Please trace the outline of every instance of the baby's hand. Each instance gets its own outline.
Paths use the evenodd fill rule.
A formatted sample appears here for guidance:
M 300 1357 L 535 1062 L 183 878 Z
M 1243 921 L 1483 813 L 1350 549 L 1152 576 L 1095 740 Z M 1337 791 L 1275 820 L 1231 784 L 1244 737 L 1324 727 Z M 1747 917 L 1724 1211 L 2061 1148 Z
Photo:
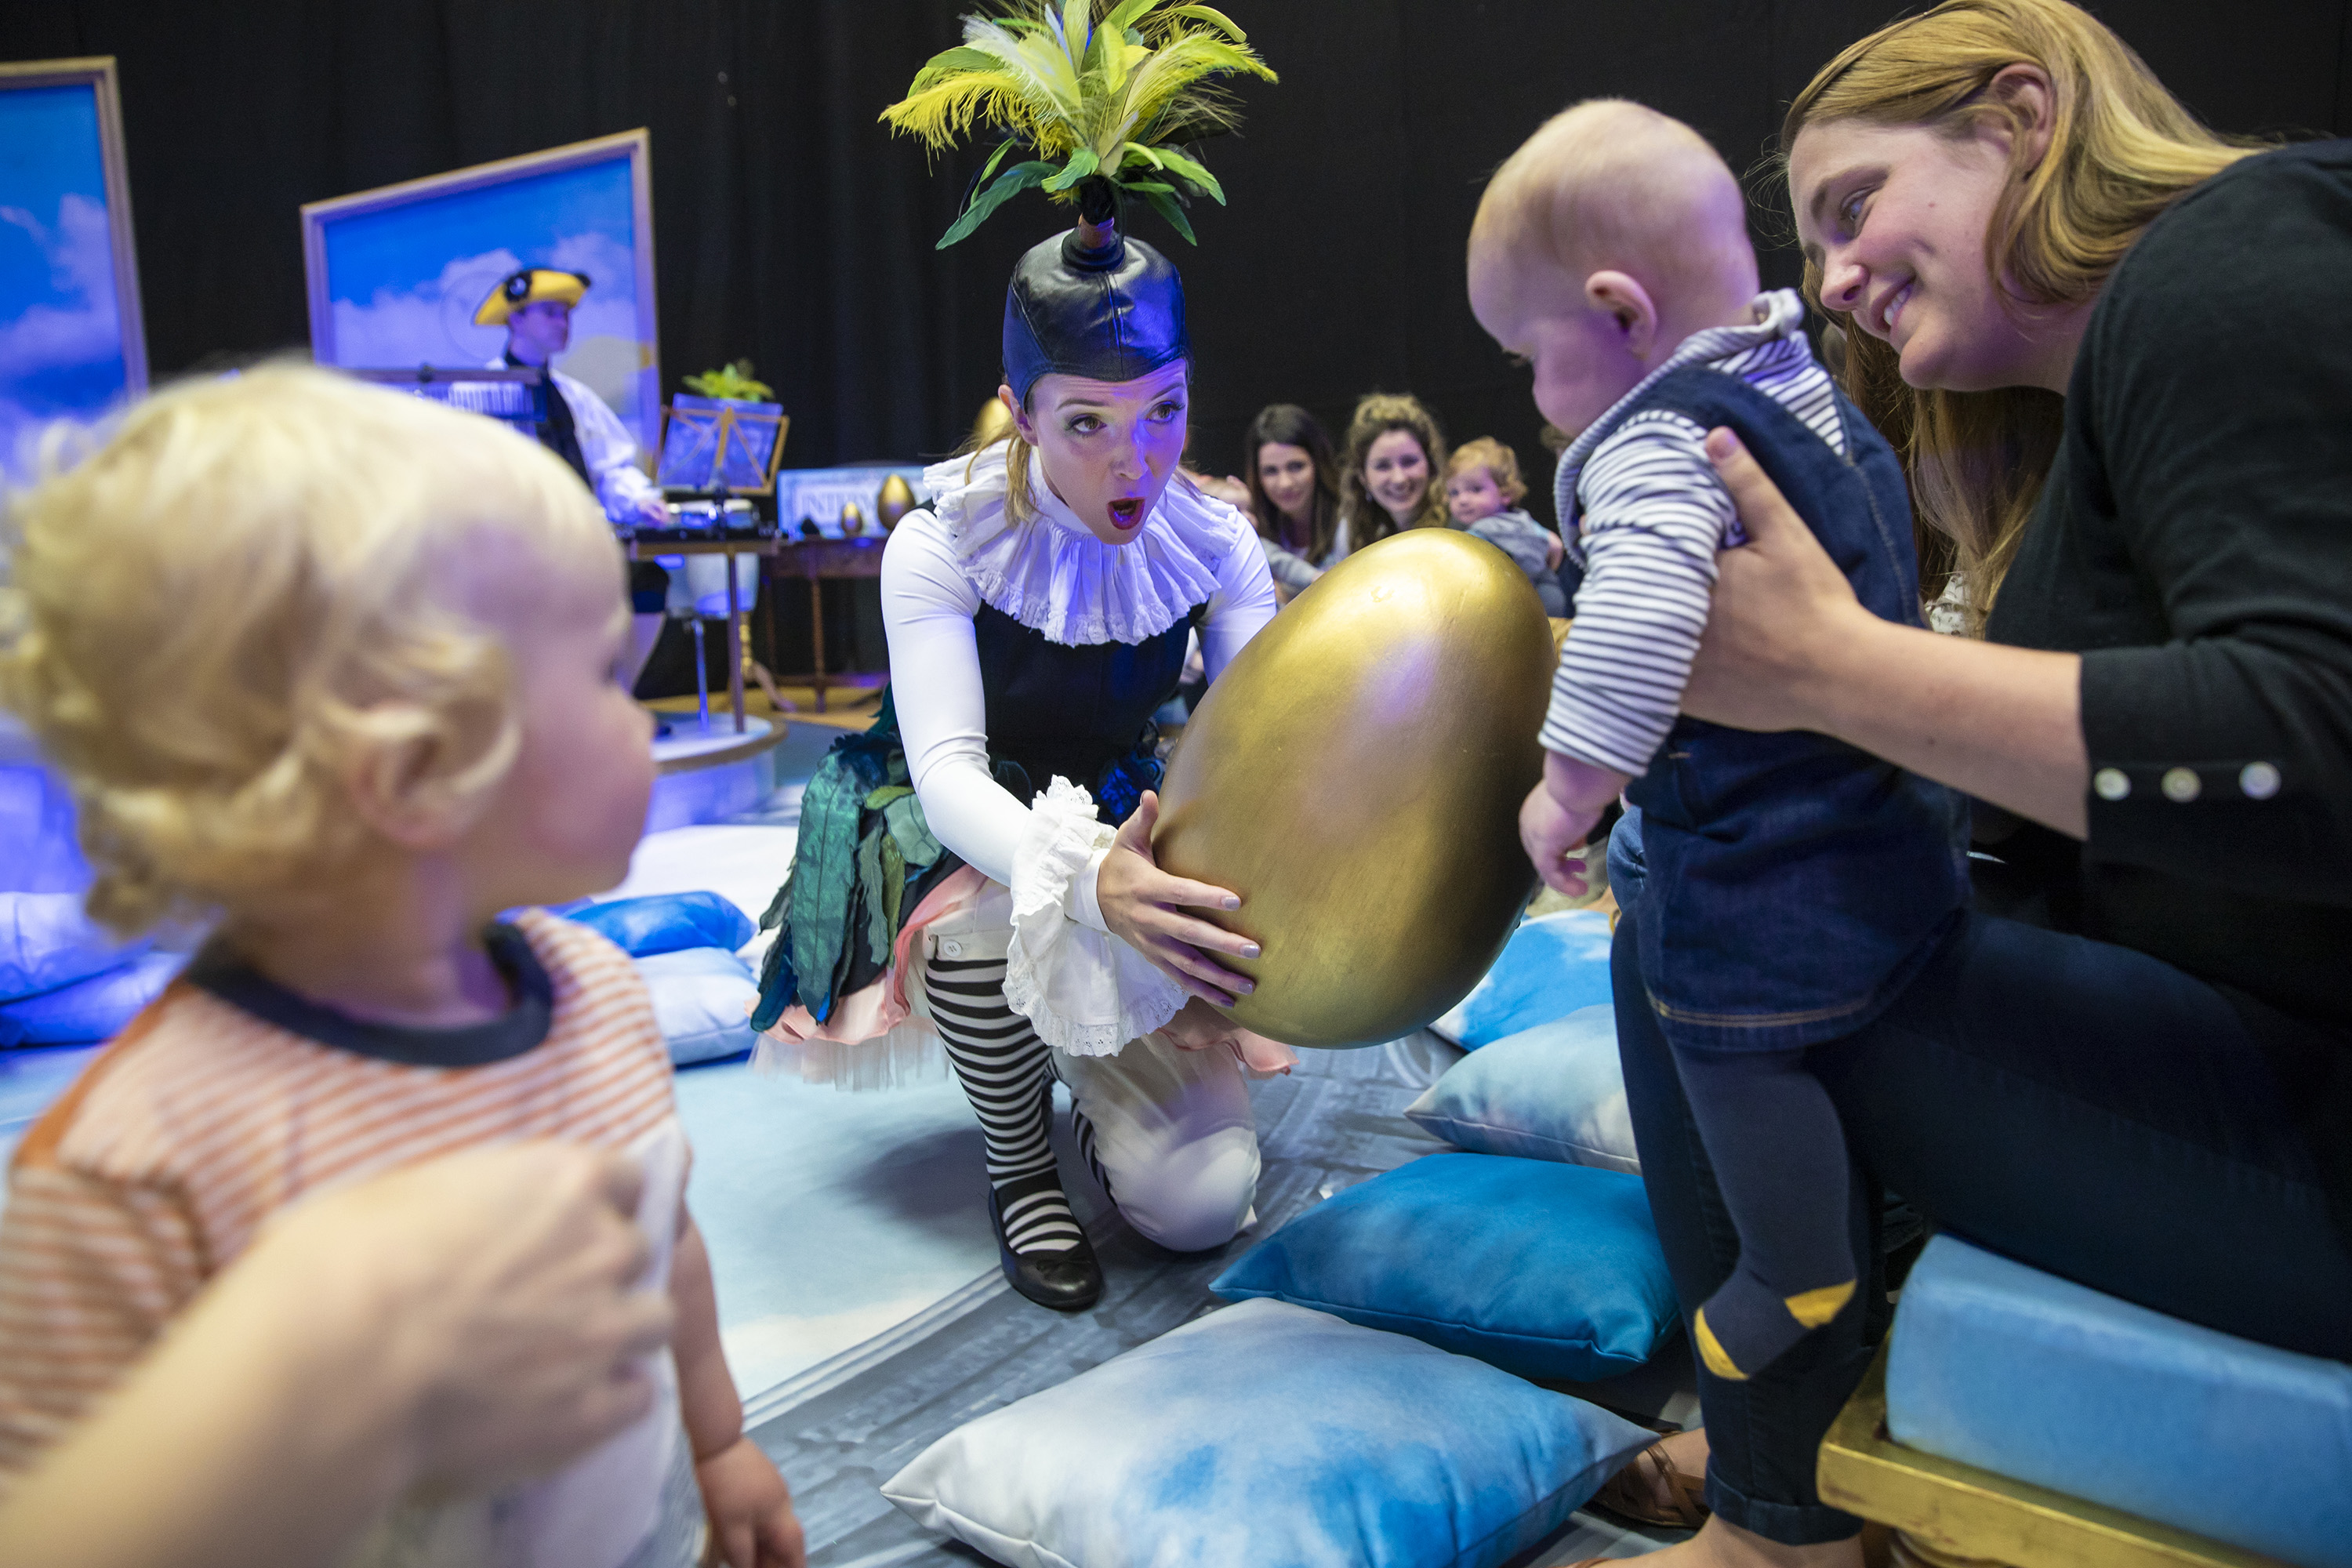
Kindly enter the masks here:
M 794 1514 L 788 1488 L 773 1464 L 746 1436 L 697 1464 L 697 1478 L 710 1524 L 710 1539 L 702 1559 L 706 1564 L 724 1563 L 730 1568 L 806 1568 L 803 1531 Z
M 1557 799 L 1542 781 L 1529 792 L 1518 816 L 1521 842 L 1545 886 L 1569 897 L 1581 897 L 1588 891 L 1584 860 L 1568 858 L 1569 852 L 1583 845 L 1599 816 L 1598 810 L 1572 809 Z
M 1555 534 L 1547 540 L 1547 565 L 1549 569 L 1557 570 L 1564 558 L 1564 542 Z

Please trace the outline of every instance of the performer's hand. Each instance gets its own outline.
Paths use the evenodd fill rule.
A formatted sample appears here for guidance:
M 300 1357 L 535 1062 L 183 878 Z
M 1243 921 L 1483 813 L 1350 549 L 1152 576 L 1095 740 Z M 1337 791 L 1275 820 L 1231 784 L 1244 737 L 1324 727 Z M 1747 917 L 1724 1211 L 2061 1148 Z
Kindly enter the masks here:
M 1254 991 L 1255 983 L 1220 965 L 1209 954 L 1213 952 L 1255 959 L 1260 952 L 1255 941 L 1181 911 L 1187 908 L 1237 910 L 1242 900 L 1231 891 L 1161 872 L 1152 858 L 1151 837 L 1160 808 L 1157 794 L 1146 791 L 1136 810 L 1122 826 L 1097 876 L 1097 901 L 1108 929 L 1192 995 L 1219 1005 L 1231 1005 L 1236 996 Z
M 1570 897 L 1582 897 L 1588 890 L 1584 860 L 1570 857 L 1584 845 L 1601 810 L 1626 785 L 1627 776 L 1555 752 L 1549 752 L 1544 778 L 1531 790 L 1519 812 L 1520 839 L 1545 886 Z
M 652 527 L 667 527 L 673 521 L 667 505 L 659 496 L 646 496 L 639 499 L 634 505 L 639 523 Z

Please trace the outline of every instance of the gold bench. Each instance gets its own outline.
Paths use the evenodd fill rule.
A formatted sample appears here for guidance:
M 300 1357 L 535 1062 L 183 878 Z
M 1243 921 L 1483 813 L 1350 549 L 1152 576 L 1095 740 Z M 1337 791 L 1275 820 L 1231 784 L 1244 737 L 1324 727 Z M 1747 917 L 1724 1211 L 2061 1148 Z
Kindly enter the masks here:
M 1820 1450 L 1816 1480 L 1822 1501 L 1895 1531 L 1895 1562 L 1927 1568 L 2289 1568 L 2279 1560 L 2216 1542 L 2181 1531 L 1902 1446 L 1892 1439 L 1886 1428 L 1885 1370 L 1888 1348 L 1883 1344 L 1867 1374 L 1828 1433 Z

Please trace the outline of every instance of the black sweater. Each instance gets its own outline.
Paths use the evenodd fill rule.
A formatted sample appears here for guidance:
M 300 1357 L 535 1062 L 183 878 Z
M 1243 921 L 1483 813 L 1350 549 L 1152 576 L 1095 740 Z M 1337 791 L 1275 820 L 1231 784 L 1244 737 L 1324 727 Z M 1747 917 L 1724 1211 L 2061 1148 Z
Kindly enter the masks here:
M 2266 1041 L 2294 1019 L 2308 1043 L 2352 1044 L 2352 141 L 2286 148 L 2244 160 L 2195 189 L 2154 223 L 2114 273 L 2091 318 L 2067 395 L 2063 444 L 1987 629 L 1995 642 L 2082 653 L 2082 721 L 2093 773 L 2088 841 L 2079 854 L 2042 842 L 2060 923 L 2139 950 L 2265 1005 L 2243 1009 Z

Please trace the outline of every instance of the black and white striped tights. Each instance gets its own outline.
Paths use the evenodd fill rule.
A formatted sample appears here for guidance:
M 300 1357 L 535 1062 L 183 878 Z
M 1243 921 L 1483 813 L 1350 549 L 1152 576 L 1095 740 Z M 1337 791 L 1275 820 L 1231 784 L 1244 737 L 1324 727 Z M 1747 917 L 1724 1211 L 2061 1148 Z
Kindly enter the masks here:
M 933 1017 L 959 1080 L 982 1127 L 989 1174 L 1011 1250 L 1017 1254 L 1065 1252 L 1078 1245 L 1084 1234 L 1066 1199 L 1049 1136 L 1054 1078 L 1051 1049 L 1035 1034 L 1027 1019 L 1009 1007 L 1003 994 L 1004 959 L 955 960 L 935 957 L 927 963 L 926 990 Z M 1094 1130 L 1083 1115 L 1074 1113 L 1074 1127 L 1081 1151 L 1108 1193 L 1110 1187 L 1096 1154 Z

